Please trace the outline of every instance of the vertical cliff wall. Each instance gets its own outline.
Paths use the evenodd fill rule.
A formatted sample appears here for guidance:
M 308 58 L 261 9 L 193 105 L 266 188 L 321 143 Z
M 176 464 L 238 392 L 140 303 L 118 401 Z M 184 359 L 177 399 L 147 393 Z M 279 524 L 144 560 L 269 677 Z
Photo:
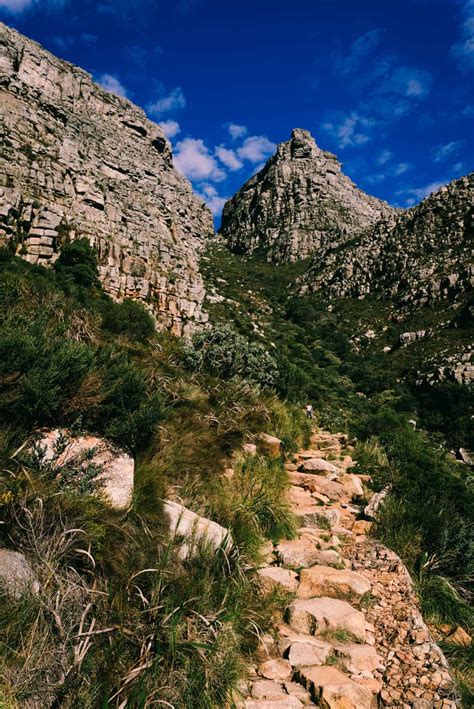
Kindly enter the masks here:
M 199 271 L 199 257 L 207 236 L 213 233 L 212 214 L 193 193 L 190 183 L 174 169 L 170 146 L 161 128 L 147 119 L 143 111 L 126 100 L 107 92 L 93 82 L 89 74 L 53 56 L 39 45 L 0 23 L 0 244 L 13 240 L 19 254 L 30 262 L 47 265 L 54 261 L 64 241 L 86 236 L 99 253 L 101 279 L 106 290 L 115 298 L 131 297 L 142 300 L 155 315 L 159 324 L 177 334 L 187 334 L 207 319 L 201 308 L 205 290 Z

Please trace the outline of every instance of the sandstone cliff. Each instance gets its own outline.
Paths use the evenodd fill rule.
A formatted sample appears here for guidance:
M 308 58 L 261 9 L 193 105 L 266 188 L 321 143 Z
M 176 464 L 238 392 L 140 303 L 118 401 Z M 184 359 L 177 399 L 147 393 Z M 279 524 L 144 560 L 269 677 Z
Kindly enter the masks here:
M 243 253 L 264 250 L 268 259 L 275 262 L 294 261 L 306 258 L 322 248 L 336 247 L 375 222 L 395 211 L 385 203 L 360 191 L 350 179 L 341 172 L 341 165 L 334 154 L 320 150 L 310 132 L 300 129 L 294 129 L 290 140 L 279 145 L 276 153 L 267 163 L 264 168 L 248 181 L 241 189 L 224 207 L 221 232 L 232 250 Z
M 31 262 L 46 265 L 54 261 L 63 241 L 81 236 L 88 238 L 99 253 L 101 279 L 106 290 L 115 298 L 132 297 L 145 302 L 160 324 L 178 334 L 185 334 L 207 319 L 201 308 L 205 291 L 199 271 L 199 257 L 206 237 L 214 231 L 211 213 L 192 192 L 190 183 L 173 168 L 171 149 L 161 128 L 147 119 L 143 111 L 126 100 L 107 92 L 93 82 L 89 74 L 53 56 L 39 45 L 0 23 L 0 244 L 13 240 L 20 255 Z

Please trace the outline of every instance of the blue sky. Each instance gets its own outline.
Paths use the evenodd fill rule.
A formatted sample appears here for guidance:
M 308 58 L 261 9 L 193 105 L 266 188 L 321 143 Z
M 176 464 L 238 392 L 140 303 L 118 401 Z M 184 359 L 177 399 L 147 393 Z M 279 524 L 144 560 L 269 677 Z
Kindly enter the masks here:
M 120 93 L 144 108 L 151 119 L 163 124 L 172 143 L 177 167 L 192 180 L 195 190 L 204 197 L 217 216 L 224 202 L 273 154 L 276 143 L 289 138 L 292 127 L 309 128 L 322 148 L 335 152 L 344 164 L 344 171 L 363 189 L 401 207 L 416 203 L 437 186 L 474 169 L 474 0 L 208 0 L 0 0 L 0 18 L 45 46 L 55 54 L 86 69 L 108 89 Z

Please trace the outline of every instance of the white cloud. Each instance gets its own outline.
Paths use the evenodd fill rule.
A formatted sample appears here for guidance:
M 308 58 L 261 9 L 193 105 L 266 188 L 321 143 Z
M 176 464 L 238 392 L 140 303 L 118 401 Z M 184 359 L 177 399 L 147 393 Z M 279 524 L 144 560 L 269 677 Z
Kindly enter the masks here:
M 400 194 L 404 193 L 410 195 L 414 198 L 421 200 L 425 198 L 431 194 L 437 191 L 438 189 L 446 184 L 446 182 L 440 181 L 436 181 L 419 188 L 410 188 L 406 190 L 403 190 Z
M 212 212 L 214 216 L 218 216 L 221 214 L 223 207 L 225 203 L 229 198 L 220 196 L 214 186 L 206 183 L 201 186 L 199 191 L 197 193 L 205 202 Z
M 181 87 L 176 87 L 167 95 L 161 97 L 147 106 L 148 112 L 153 115 L 160 115 L 164 113 L 180 109 L 185 107 L 186 101 L 183 93 Z
M 398 176 L 403 174 L 410 169 L 411 169 L 411 165 L 409 163 L 403 162 L 399 162 L 393 169 L 392 173 L 394 176 Z
M 238 157 L 253 163 L 259 163 L 265 160 L 275 152 L 277 146 L 265 136 L 249 136 L 244 141 L 241 147 L 237 151 Z
M 380 30 L 376 29 L 367 32 L 358 38 L 352 43 L 348 52 L 346 55 L 337 55 L 333 67 L 336 73 L 345 76 L 352 73 L 358 69 L 362 60 L 372 52 L 380 43 Z
M 245 126 L 232 123 L 227 126 L 227 129 L 232 139 L 235 140 L 239 138 L 243 138 L 247 134 L 248 130 Z
M 221 162 L 228 168 L 232 171 L 236 171 L 242 168 L 243 164 L 236 155 L 234 150 L 229 149 L 222 145 L 216 147 L 215 153 Z
M 451 157 L 458 152 L 462 144 L 462 141 L 452 141 L 443 145 L 439 145 L 434 151 L 434 162 L 441 162 Z
M 424 98 L 428 95 L 431 89 L 432 77 L 428 71 L 406 66 L 401 66 L 393 70 L 391 75 L 384 84 L 380 88 L 381 93 L 392 93 L 409 98 L 415 98 L 419 99 Z
M 349 146 L 353 147 L 362 145 L 371 140 L 371 136 L 367 131 L 371 129 L 375 124 L 374 120 L 355 111 L 346 116 L 341 115 L 336 121 L 324 123 L 323 128 L 337 139 L 339 147 L 343 149 Z
M 171 139 L 177 135 L 181 130 L 180 125 L 177 121 L 171 120 L 161 121 L 160 124 L 167 138 Z
M 0 0 L 0 10 L 4 10 L 10 14 L 19 15 L 31 8 L 40 9 L 53 9 L 59 7 L 61 7 L 66 4 L 67 0 Z
M 474 69 L 474 0 L 459 0 L 463 19 L 461 26 L 461 40 L 451 47 L 451 51 L 453 55 L 458 61 L 460 68 L 465 71 L 470 69 Z
M 116 76 L 106 73 L 99 76 L 97 80 L 100 85 L 107 91 L 116 95 L 120 96 L 124 98 L 128 98 L 128 93 L 126 89 Z
M 201 181 L 210 181 L 217 182 L 225 179 L 225 172 L 219 167 L 215 158 L 204 143 L 202 139 L 194 139 L 188 137 L 177 143 L 174 158 L 174 164 L 180 172 L 192 180 Z
M 390 161 L 393 156 L 393 154 L 390 150 L 386 149 L 383 149 L 379 154 L 377 158 L 377 164 L 379 165 L 383 165 Z

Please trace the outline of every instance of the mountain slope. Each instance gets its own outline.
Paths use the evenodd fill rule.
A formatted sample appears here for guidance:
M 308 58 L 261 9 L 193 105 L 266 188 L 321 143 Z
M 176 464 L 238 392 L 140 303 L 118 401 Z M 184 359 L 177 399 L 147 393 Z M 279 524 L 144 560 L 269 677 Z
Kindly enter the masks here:
M 474 233 L 474 172 L 441 188 L 416 207 L 383 220 L 340 249 L 329 245 L 313 257 L 310 267 L 303 280 L 305 292 L 322 290 L 330 297 L 364 296 L 370 293 L 395 300 L 407 308 L 430 304 L 436 300 L 452 298 L 455 294 L 468 290 L 473 284 L 472 252 Z
M 127 100 L 109 93 L 96 84 L 86 72 L 58 59 L 31 40 L 0 23 L 0 243 L 13 242 L 18 252 L 30 262 L 46 264 L 55 261 L 62 242 L 79 237 L 87 237 L 99 254 L 101 279 L 107 291 L 116 298 L 131 297 L 144 301 L 162 326 L 180 334 L 207 320 L 201 308 L 204 293 L 199 268 L 199 258 L 206 236 L 214 232 L 211 213 L 193 193 L 190 183 L 174 169 L 170 146 L 161 128 L 146 118 L 143 111 Z
M 360 191 L 350 179 L 341 172 L 341 165 L 334 154 L 320 149 L 309 132 L 301 129 L 294 129 L 290 141 L 279 144 L 276 154 L 269 160 L 263 169 L 250 179 L 224 207 L 220 231 L 231 249 L 240 253 L 249 253 L 259 250 L 265 250 L 268 259 L 275 262 L 292 261 L 303 259 L 323 248 L 340 245 L 365 228 L 396 211 L 385 203 Z

